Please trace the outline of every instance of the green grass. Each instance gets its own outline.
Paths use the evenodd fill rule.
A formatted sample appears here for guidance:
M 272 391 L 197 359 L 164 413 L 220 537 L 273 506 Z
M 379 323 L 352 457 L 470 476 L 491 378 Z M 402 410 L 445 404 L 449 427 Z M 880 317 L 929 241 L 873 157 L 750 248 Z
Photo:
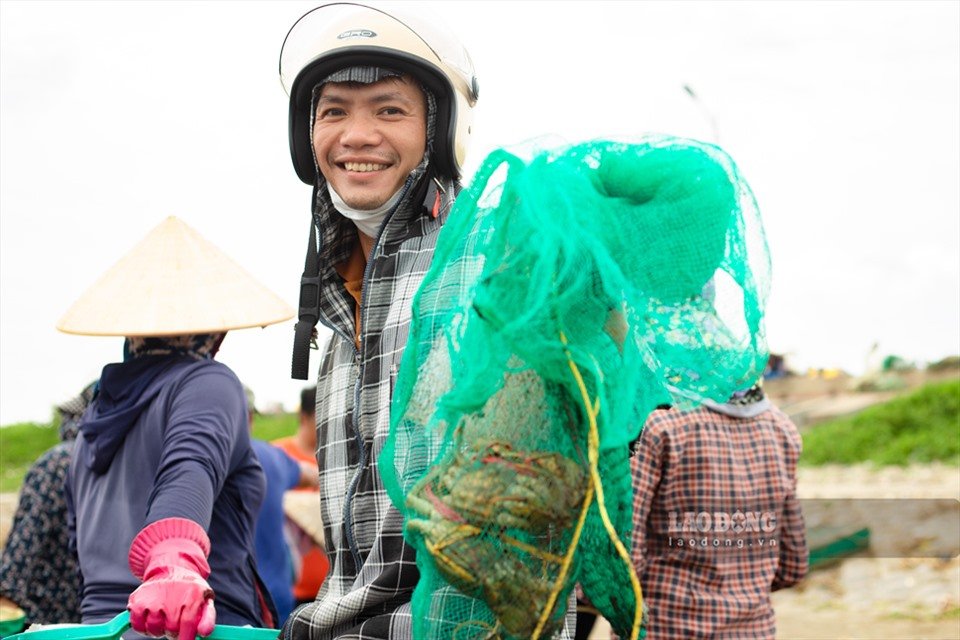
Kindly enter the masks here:
M 0 492 L 12 492 L 17 490 L 30 464 L 41 454 L 59 441 L 58 425 L 29 423 L 19 423 L 0 428 Z
M 817 424 L 804 433 L 801 464 L 812 465 L 870 462 L 881 466 L 940 461 L 960 466 L 960 379 L 926 385 L 915 391 L 882 404 L 873 406 L 854 415 Z
M 298 414 L 259 414 L 255 416 L 253 432 L 253 437 L 263 440 L 270 441 L 282 437 L 293 435 L 297 431 L 298 423 Z
M 898 465 L 936 461 L 960 465 L 960 379 L 927 385 L 916 391 L 851 416 L 814 425 L 803 434 L 804 448 L 801 465 L 846 464 L 870 461 L 878 465 Z M 0 492 L 13 492 L 17 490 L 28 467 L 43 452 L 58 441 L 57 425 L 52 420 L 51 424 L 23 423 L 0 428 Z M 296 433 L 298 419 L 296 414 L 261 415 L 255 416 L 253 436 L 267 441 Z
M 0 492 L 4 493 L 17 491 L 28 468 L 42 453 L 59 441 L 58 424 L 55 419 L 51 424 L 29 423 L 19 423 L 0 428 Z M 272 415 L 260 414 L 255 416 L 253 432 L 254 437 L 269 441 L 278 438 L 294 434 L 297 430 L 298 418 L 297 414 L 282 414 Z

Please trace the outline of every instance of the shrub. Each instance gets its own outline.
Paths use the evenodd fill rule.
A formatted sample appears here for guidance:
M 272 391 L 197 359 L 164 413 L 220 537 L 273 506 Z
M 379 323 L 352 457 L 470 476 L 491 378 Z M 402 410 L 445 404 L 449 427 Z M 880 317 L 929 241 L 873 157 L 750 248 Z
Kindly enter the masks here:
M 960 379 L 926 385 L 912 393 L 869 408 L 855 415 L 825 422 L 811 427 L 803 436 L 804 450 L 800 460 L 802 464 L 815 465 L 832 463 L 849 464 L 868 461 L 881 465 L 902 465 L 938 461 L 960 465 Z

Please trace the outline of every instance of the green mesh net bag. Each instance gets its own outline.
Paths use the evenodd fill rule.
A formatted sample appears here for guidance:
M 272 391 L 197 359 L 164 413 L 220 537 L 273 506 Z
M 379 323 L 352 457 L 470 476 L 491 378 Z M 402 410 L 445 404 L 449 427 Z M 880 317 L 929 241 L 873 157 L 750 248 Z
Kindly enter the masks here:
M 503 150 L 492 153 L 460 196 L 440 236 L 433 263 L 415 298 L 409 339 L 395 386 L 390 434 L 379 462 L 388 493 L 405 517 L 405 535 L 416 548 L 421 578 L 413 597 L 414 633 L 417 638 L 550 638 L 562 630 L 571 592 L 577 583 L 619 635 L 636 638 L 641 631 L 642 592 L 629 557 L 632 497 L 628 448 L 650 412 L 661 403 L 692 407 L 706 398 L 722 401 L 759 377 L 767 358 L 762 320 L 768 288 L 769 260 L 755 199 L 729 156 L 717 147 L 686 139 L 658 137 L 631 142 L 595 141 L 517 155 Z

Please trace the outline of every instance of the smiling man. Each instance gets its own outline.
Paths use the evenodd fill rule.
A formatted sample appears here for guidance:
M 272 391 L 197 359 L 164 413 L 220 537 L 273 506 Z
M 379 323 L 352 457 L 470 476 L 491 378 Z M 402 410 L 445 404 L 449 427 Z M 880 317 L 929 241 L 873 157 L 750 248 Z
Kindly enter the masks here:
M 294 350 L 293 377 L 306 379 L 310 343 L 317 321 L 333 332 L 320 361 L 316 395 L 317 455 L 320 479 L 320 504 L 330 571 L 315 601 L 296 609 L 285 626 L 281 637 L 296 640 L 411 637 L 410 599 L 419 578 L 414 550 L 402 537 L 403 520 L 384 490 L 377 461 L 389 432 L 391 396 L 409 328 L 412 299 L 431 262 L 438 235 L 457 193 L 470 130 L 470 117 L 477 98 L 477 84 L 467 51 L 447 33 L 417 19 L 356 4 L 331 4 L 307 12 L 289 31 L 281 53 L 281 79 L 290 97 L 290 146 L 294 165 L 300 179 L 313 187 L 310 231 Z
M 338 211 L 353 219 L 383 218 L 390 207 L 398 202 L 403 184 L 423 159 L 426 148 L 426 128 L 427 106 L 424 92 L 412 76 L 383 72 L 384 79 L 368 85 L 357 82 L 329 82 L 322 85 L 317 102 L 313 133 L 313 145 L 320 171 L 326 179 L 329 191 Z M 376 226 L 369 225 L 357 226 L 361 233 L 370 237 L 377 231 Z M 388 207 L 381 213 L 368 213 Z

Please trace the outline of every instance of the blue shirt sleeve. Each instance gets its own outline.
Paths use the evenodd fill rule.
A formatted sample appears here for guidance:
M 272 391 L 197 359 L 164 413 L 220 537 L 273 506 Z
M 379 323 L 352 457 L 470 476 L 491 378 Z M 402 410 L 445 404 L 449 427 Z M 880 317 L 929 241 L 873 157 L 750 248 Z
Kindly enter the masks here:
M 262 465 L 269 482 L 277 482 L 278 486 L 284 491 L 296 488 L 300 483 L 301 473 L 299 463 L 283 450 L 277 446 L 261 440 L 252 439 L 251 442 L 258 458 Z
M 209 530 L 215 496 L 219 494 L 232 468 L 250 447 L 249 421 L 243 389 L 238 379 L 226 366 L 201 367 L 183 377 L 173 395 L 162 444 L 163 449 L 148 507 L 146 524 L 170 517 L 188 518 Z

